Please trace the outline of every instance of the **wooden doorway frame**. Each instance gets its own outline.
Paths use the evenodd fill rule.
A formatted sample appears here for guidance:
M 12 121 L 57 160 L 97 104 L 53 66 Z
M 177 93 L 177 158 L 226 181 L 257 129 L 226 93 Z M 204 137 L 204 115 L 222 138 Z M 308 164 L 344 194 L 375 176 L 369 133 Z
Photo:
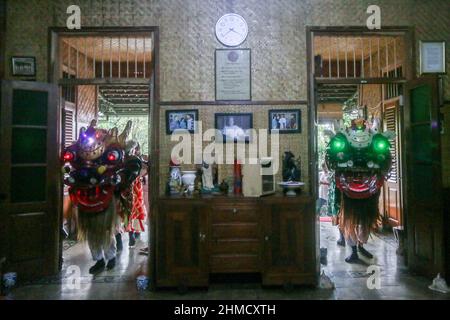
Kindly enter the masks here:
M 317 112 L 316 89 L 318 84 L 381 84 L 394 83 L 402 85 L 405 91 L 407 82 L 416 78 L 415 39 L 413 27 L 385 27 L 380 30 L 370 30 L 365 27 L 356 26 L 344 27 L 326 27 L 310 26 L 306 28 L 307 50 L 307 84 L 308 90 L 307 95 L 309 107 L 309 119 L 308 133 L 310 138 L 309 149 L 309 163 L 311 191 L 313 197 L 317 199 L 318 191 L 318 160 L 316 156 L 317 152 L 317 127 L 318 123 Z M 405 42 L 404 73 L 404 77 L 396 79 L 382 78 L 351 78 L 339 79 L 315 78 L 314 73 L 314 51 L 313 44 L 315 35 L 341 35 L 356 36 L 379 35 L 400 35 L 404 37 Z M 403 177 L 400 182 L 402 189 L 406 191 L 406 170 L 405 157 L 402 157 L 400 164 Z M 407 213 L 406 207 L 407 199 L 405 192 L 402 198 L 402 206 L 403 224 L 406 225 Z M 404 136 L 405 130 L 403 110 L 399 118 L 401 135 Z M 404 155 L 405 153 L 406 144 L 401 142 L 401 147 L 399 151 Z
M 148 27 L 85 27 L 81 30 L 67 30 L 67 28 L 57 27 L 50 27 L 48 31 L 48 82 L 61 85 L 59 74 L 59 38 L 62 36 L 72 35 L 89 36 L 104 36 L 107 34 L 119 34 L 148 33 L 152 35 L 154 43 L 152 55 L 153 72 L 149 82 L 145 79 L 80 79 L 72 83 L 76 85 L 126 84 L 132 85 L 135 84 L 144 84 L 149 85 L 150 90 L 148 123 L 150 142 L 149 168 L 150 176 L 149 196 L 150 212 L 148 215 L 148 220 L 150 228 L 150 236 L 148 240 L 152 247 L 150 251 L 148 264 L 151 283 L 153 289 L 155 278 L 156 238 L 155 227 L 156 223 L 153 219 L 156 215 L 159 186 L 159 131 L 160 127 L 159 123 L 160 113 L 160 72 L 159 47 L 160 43 L 158 26 L 150 26 Z M 62 258 L 62 240 L 59 247 L 58 257 Z M 61 225 L 62 213 L 62 209 L 59 218 L 58 225 Z M 58 119 L 57 127 L 61 128 L 61 119 Z M 61 141 L 57 141 L 58 145 L 61 146 Z M 58 139 L 61 140 L 61 133 Z M 151 120 L 156 118 L 156 122 Z M 61 153 L 61 149 L 57 152 Z

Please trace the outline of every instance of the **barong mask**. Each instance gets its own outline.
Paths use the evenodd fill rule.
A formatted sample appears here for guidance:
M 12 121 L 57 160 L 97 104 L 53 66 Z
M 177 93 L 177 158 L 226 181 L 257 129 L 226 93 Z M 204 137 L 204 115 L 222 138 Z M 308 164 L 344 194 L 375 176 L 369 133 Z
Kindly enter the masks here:
M 369 128 L 369 124 L 364 119 L 358 119 L 353 121 L 351 128 L 342 129 L 332 137 L 326 151 L 326 160 L 328 168 L 335 170 L 336 183 L 337 187 L 348 197 L 352 199 L 366 199 L 378 193 L 384 181 L 388 177 L 391 167 L 392 159 L 389 140 L 395 136 L 394 132 L 388 131 L 379 134 L 377 128 Z

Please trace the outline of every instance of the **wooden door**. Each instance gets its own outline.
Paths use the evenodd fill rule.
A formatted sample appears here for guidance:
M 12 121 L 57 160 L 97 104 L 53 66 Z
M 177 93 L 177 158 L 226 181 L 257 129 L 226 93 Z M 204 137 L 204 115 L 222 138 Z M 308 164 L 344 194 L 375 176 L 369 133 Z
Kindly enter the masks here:
M 402 202 L 401 173 L 401 148 L 400 143 L 401 139 L 400 120 L 399 122 L 400 111 L 399 100 L 397 99 L 387 104 L 384 105 L 383 121 L 384 125 L 384 131 L 389 130 L 395 133 L 395 137 L 391 139 L 390 138 L 392 162 L 392 169 L 389 178 L 385 181 L 383 190 L 384 194 L 384 207 L 387 221 L 391 227 L 394 227 L 402 225 Z
M 410 270 L 426 276 L 433 277 L 439 272 L 443 272 L 443 257 L 444 253 L 443 242 L 443 220 L 440 139 L 439 118 L 438 85 L 436 77 L 427 77 L 414 80 L 408 84 L 405 97 L 406 101 L 405 123 L 406 127 L 406 157 L 405 161 L 407 168 L 406 184 L 407 192 L 406 206 L 407 210 L 406 215 L 408 255 L 408 262 Z
M 314 227 L 315 221 L 313 203 L 282 203 L 280 202 L 260 209 L 264 214 L 264 252 L 265 266 L 263 274 L 263 284 L 267 285 L 292 284 L 303 284 L 307 283 L 314 284 L 316 279 L 315 248 L 314 244 L 315 240 Z
M 1 242 L 1 254 L 7 257 L 7 270 L 17 272 L 20 280 L 29 279 L 56 273 L 59 265 L 60 195 L 59 135 L 58 130 L 59 110 L 57 100 L 57 87 L 49 84 L 17 81 L 2 81 L 2 92 L 0 140 L 1 147 L 0 160 L 0 224 L 5 228 L 0 232 Z
M 194 205 L 184 202 L 180 203 L 178 202 L 173 204 L 163 203 L 160 209 L 161 214 L 160 219 L 160 231 L 158 245 L 160 249 L 158 261 L 159 261 L 157 286 L 208 286 L 207 255 L 207 226 L 206 222 L 207 218 L 207 214 L 201 206 Z

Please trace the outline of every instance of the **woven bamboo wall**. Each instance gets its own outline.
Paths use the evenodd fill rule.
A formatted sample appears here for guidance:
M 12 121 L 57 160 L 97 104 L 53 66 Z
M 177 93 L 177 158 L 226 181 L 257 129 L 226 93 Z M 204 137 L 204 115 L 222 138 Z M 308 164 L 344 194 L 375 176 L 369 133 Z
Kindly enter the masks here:
M 249 36 L 243 47 L 252 48 L 253 100 L 306 99 L 306 25 L 364 26 L 367 17 L 366 8 L 373 1 L 365 0 L 343 0 L 339 1 L 319 0 L 188 0 L 37 0 L 16 0 L 8 2 L 7 41 L 6 55 L 21 54 L 35 55 L 38 59 L 38 79 L 45 80 L 47 69 L 47 26 L 64 26 L 67 17 L 66 8 L 72 4 L 79 4 L 82 10 L 82 26 L 161 26 L 161 67 L 162 79 L 161 96 L 163 100 L 214 100 L 214 49 L 221 47 L 214 35 L 215 22 L 225 12 L 237 12 L 247 19 L 249 26 Z M 450 2 L 445 0 L 392 0 L 377 1 L 382 9 L 382 25 L 387 26 L 397 25 L 416 26 L 416 40 L 450 39 Z M 450 99 L 450 87 L 446 80 L 446 98 Z M 450 70 L 450 50 L 447 50 L 447 63 Z
M 82 10 L 82 26 L 160 26 L 161 97 L 162 101 L 197 100 L 214 100 L 214 50 L 222 47 L 215 38 L 214 27 L 218 18 L 225 13 L 236 12 L 245 17 L 249 26 L 249 37 L 242 47 L 252 48 L 252 86 L 253 100 L 307 100 L 306 26 L 365 26 L 367 17 L 366 10 L 373 0 L 344 0 L 338 1 L 322 0 L 131 0 L 16 0 L 8 2 L 6 53 L 7 57 L 14 55 L 29 55 L 37 57 L 37 79 L 45 82 L 47 73 L 48 26 L 65 26 L 67 6 L 78 3 Z M 415 26 L 417 50 L 419 40 L 450 40 L 450 0 L 380 0 L 376 3 L 382 7 L 382 26 Z M 447 75 L 444 79 L 444 92 L 446 100 L 450 100 L 450 83 Z M 307 144 L 301 144 L 301 154 L 307 154 Z M 447 69 L 450 70 L 450 50 L 447 50 Z M 217 111 L 224 111 L 222 107 L 210 107 Z M 247 110 L 248 107 L 235 106 L 240 110 Z M 301 142 L 308 137 L 298 137 Z M 5 70 L 9 70 L 9 59 Z

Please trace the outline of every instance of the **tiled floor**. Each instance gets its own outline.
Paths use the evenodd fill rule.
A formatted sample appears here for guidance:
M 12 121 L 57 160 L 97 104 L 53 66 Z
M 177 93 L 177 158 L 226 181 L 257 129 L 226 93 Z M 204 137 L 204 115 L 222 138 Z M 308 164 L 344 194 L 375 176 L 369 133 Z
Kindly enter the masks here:
M 321 246 L 328 248 L 328 265 L 322 268 L 330 277 L 337 288 L 330 290 L 300 287 L 286 293 L 282 288 L 263 288 L 257 283 L 213 283 L 208 290 L 190 290 L 187 294 L 181 295 L 176 291 L 138 292 L 135 287 L 135 276 L 146 273 L 146 256 L 139 254 L 140 249 L 146 246 L 141 240 L 133 250 L 126 247 L 128 235 L 123 235 L 125 248 L 118 258 L 118 264 L 114 270 L 104 272 L 95 277 L 88 275 L 88 269 L 92 264 L 87 247 L 82 244 L 77 244 L 66 249 L 64 253 L 65 259 L 62 272 L 60 276 L 21 286 L 13 290 L 7 298 L 12 299 L 165 299 L 268 299 L 272 300 L 283 299 L 437 299 L 450 299 L 450 294 L 439 294 L 428 289 L 429 280 L 408 274 L 395 252 L 395 242 L 389 237 L 383 237 L 373 236 L 365 247 L 377 257 L 371 261 L 363 260 L 361 264 L 350 265 L 344 262 L 344 258 L 348 254 L 348 250 L 337 246 L 336 241 L 338 234 L 336 228 L 329 223 L 321 223 Z M 370 290 L 367 286 L 367 269 L 369 265 L 379 266 L 381 271 L 381 288 Z M 79 266 L 81 271 L 81 284 L 79 289 L 71 289 L 68 276 L 71 266 Z

